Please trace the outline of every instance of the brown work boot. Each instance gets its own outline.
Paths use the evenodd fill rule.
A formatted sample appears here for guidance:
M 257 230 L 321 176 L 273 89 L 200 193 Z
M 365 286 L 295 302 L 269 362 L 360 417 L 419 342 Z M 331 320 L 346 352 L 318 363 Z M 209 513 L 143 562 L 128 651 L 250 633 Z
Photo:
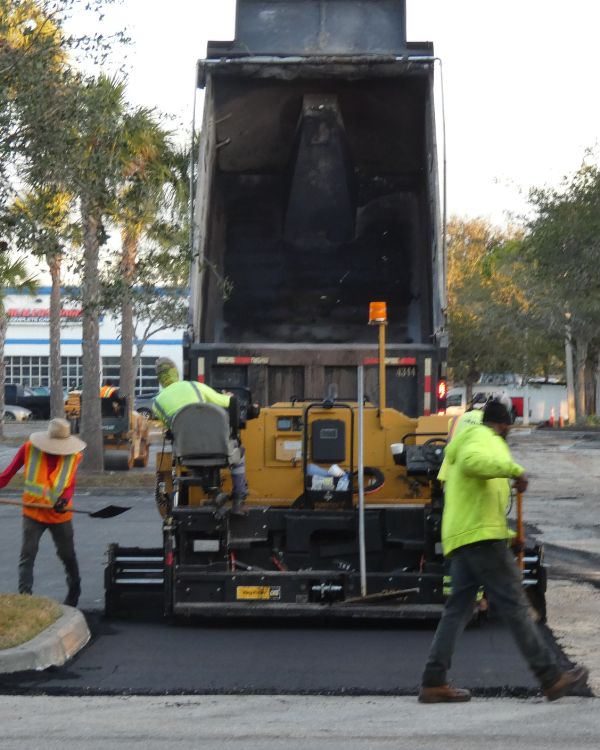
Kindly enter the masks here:
M 419 702 L 424 703 L 464 702 L 471 701 L 471 694 L 469 690 L 457 688 L 447 684 L 446 685 L 430 687 L 421 686 L 418 698 Z
M 586 685 L 589 672 L 584 666 L 576 666 L 560 674 L 562 675 L 550 686 L 544 689 L 544 693 L 548 701 L 554 701 L 572 693 L 580 689 Z

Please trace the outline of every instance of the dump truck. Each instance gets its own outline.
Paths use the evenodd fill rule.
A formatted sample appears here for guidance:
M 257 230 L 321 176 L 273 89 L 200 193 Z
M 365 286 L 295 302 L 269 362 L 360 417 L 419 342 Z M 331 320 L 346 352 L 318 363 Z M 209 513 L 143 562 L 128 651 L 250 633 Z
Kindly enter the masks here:
M 447 432 L 447 417 L 442 414 L 447 343 L 445 319 L 445 257 L 441 226 L 434 102 L 435 57 L 432 44 L 406 41 L 405 0 L 237 0 L 235 40 L 209 43 L 206 58 L 198 62 L 197 81 L 205 96 L 195 199 L 189 323 L 184 342 L 184 377 L 236 394 L 241 405 L 240 434 L 245 447 L 249 494 L 244 515 L 234 514 L 216 500 L 228 493 L 226 426 L 212 408 L 174 416 L 172 448 L 158 454 L 156 497 L 163 519 L 163 546 L 149 549 L 111 545 L 105 576 L 107 613 L 117 612 L 138 598 L 159 597 L 166 615 L 201 616 L 437 617 L 446 595 L 439 531 L 444 497 L 436 478 Z M 528 556 L 529 585 L 538 586 L 542 554 Z M 216 436 L 213 447 L 199 437 L 202 433 Z
M 364 324 L 369 302 L 380 299 L 388 302 L 386 379 L 388 404 L 410 417 L 435 413 L 438 383 L 444 379 L 447 346 L 444 242 L 441 227 L 434 93 L 435 58 L 432 43 L 406 41 L 405 0 L 238 0 L 234 42 L 208 42 L 207 58 L 198 62 L 198 85 L 205 95 L 195 203 L 193 266 L 191 276 L 190 318 L 185 345 L 185 378 L 203 380 L 217 388 L 247 387 L 261 404 L 323 395 L 332 382 L 342 395 L 356 394 L 356 366 L 366 365 L 366 391 L 373 399 L 377 388 L 376 345 Z

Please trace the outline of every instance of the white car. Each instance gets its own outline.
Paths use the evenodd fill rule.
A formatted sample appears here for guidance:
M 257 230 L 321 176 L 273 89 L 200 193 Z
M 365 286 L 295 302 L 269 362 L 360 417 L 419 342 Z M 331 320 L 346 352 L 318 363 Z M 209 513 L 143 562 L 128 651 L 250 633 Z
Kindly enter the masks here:
M 19 406 L 5 405 L 4 410 L 4 422 L 22 422 L 29 421 L 32 416 L 32 412 L 27 408 Z

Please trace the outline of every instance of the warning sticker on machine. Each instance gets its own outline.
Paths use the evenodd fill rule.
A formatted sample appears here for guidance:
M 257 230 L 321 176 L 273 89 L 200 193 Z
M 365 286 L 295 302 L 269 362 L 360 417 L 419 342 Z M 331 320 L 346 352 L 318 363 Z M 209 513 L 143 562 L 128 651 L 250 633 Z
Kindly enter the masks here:
M 281 587 L 277 586 L 236 586 L 236 600 L 280 600 L 281 596 Z

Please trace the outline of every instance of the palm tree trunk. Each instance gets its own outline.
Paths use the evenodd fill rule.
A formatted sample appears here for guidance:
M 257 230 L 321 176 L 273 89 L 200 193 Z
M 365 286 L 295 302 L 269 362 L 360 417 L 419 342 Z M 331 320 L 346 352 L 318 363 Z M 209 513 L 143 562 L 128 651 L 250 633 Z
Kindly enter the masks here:
M 62 379 L 60 334 L 61 330 L 61 253 L 49 253 L 47 258 L 51 279 L 50 312 L 50 385 L 51 394 L 50 399 L 50 412 L 51 418 L 63 418 L 65 414 Z
M 596 416 L 600 416 L 600 348 L 596 350 L 594 360 L 594 368 L 595 390 L 595 412 Z
M 0 437 L 4 437 L 4 421 L 5 399 L 5 359 L 4 355 L 6 336 L 8 321 L 4 307 L 0 302 Z
M 98 233 L 101 219 L 99 212 L 88 206 L 82 204 L 82 220 L 84 231 L 84 262 L 82 286 L 82 385 L 80 435 L 87 444 L 82 466 L 87 471 L 103 471 L 104 465 L 100 399 L 99 395 L 100 381 L 99 326 L 100 281 L 98 267 L 99 248 Z
M 576 413 L 577 421 L 583 421 L 587 415 L 586 408 L 586 383 L 585 374 L 588 351 L 589 342 L 582 338 L 577 338 L 575 342 L 575 367 L 576 371 L 575 375 L 576 393 Z
M 123 279 L 123 298 L 121 308 L 121 344 L 120 381 L 119 387 L 120 395 L 127 397 L 131 408 L 133 408 L 134 398 L 134 389 L 133 346 L 134 332 L 132 294 L 131 289 L 133 282 L 137 252 L 137 238 L 134 234 L 124 231 L 123 236 L 121 267 Z

